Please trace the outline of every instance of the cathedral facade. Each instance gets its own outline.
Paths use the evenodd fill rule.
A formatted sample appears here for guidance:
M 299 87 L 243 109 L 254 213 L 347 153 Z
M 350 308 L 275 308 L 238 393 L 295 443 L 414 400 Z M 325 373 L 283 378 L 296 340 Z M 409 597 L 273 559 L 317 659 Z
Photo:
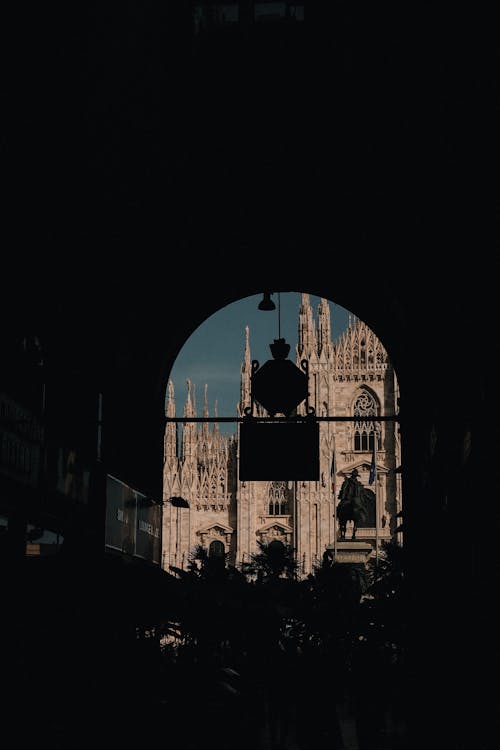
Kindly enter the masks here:
M 301 575 L 307 575 L 321 560 L 326 548 L 338 537 L 335 509 L 343 480 L 356 468 L 360 480 L 367 490 L 368 518 L 358 529 L 355 539 L 372 544 L 395 537 L 401 503 L 399 435 L 396 422 L 371 419 L 398 413 L 398 388 L 396 376 L 383 345 L 364 322 L 355 320 L 336 342 L 332 342 L 329 304 L 324 298 L 320 301 L 315 319 L 308 294 L 303 294 L 299 311 L 296 362 L 307 359 L 309 364 L 309 406 L 313 406 L 317 416 L 355 417 L 354 421 L 320 421 L 320 477 L 318 481 L 238 481 L 238 436 L 221 435 L 217 424 L 186 422 L 180 431 L 176 422 L 167 422 L 165 432 L 163 493 L 162 566 L 185 568 L 201 545 L 209 554 L 225 554 L 228 564 L 241 567 L 258 551 L 258 542 L 279 541 L 294 548 Z M 237 409 L 240 417 L 251 402 L 251 368 L 250 333 L 247 326 L 241 376 L 240 398 Z M 188 393 L 182 416 L 197 417 L 194 390 L 188 380 Z M 166 410 L 167 417 L 175 417 L 174 384 L 169 381 Z M 177 495 L 187 500 L 189 507 L 176 507 L 167 501 Z M 206 385 L 202 416 L 209 417 Z M 297 409 L 297 414 L 306 414 L 304 402 Z M 265 411 L 257 405 L 257 416 L 266 415 Z M 377 470 L 371 472 L 374 457 Z

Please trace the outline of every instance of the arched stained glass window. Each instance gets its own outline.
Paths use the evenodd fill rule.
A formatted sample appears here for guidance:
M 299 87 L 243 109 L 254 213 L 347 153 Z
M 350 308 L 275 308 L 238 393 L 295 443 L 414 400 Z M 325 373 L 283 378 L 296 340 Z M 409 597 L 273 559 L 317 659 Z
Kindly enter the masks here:
M 375 426 L 380 439 L 380 430 L 376 422 L 366 418 L 376 416 L 379 414 L 378 403 L 374 395 L 366 389 L 362 389 L 357 395 L 353 405 L 353 416 L 358 418 L 354 424 L 354 450 L 367 452 L 373 450 L 375 439 Z M 380 448 L 379 443 L 376 448 Z
M 269 515 L 287 515 L 289 512 L 289 508 L 287 484 L 286 482 L 272 482 L 269 487 Z

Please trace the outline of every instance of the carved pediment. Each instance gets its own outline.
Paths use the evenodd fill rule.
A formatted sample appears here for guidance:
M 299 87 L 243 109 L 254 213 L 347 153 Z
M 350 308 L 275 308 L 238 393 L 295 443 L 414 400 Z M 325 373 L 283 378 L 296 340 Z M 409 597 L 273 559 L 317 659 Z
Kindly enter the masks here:
M 197 534 L 202 535 L 207 535 L 215 537 L 224 537 L 229 534 L 232 534 L 234 530 L 233 528 L 221 523 L 217 522 L 201 528 L 197 530 Z
M 348 465 L 341 470 L 336 473 L 343 476 L 349 476 L 355 468 L 360 472 L 369 472 L 371 467 L 371 459 L 362 459 Z M 376 466 L 377 472 L 382 474 L 386 474 L 390 471 L 386 466 L 378 462 L 377 461 Z
M 286 545 L 291 543 L 293 531 L 291 527 L 286 524 L 276 521 L 272 521 L 260 527 L 256 532 L 256 536 L 259 537 L 261 541 L 267 544 L 271 543 L 273 541 L 279 541 Z
M 286 524 L 276 521 L 272 521 L 260 527 L 256 532 L 258 534 L 263 534 L 271 532 L 284 534 L 288 534 L 292 533 L 293 529 Z

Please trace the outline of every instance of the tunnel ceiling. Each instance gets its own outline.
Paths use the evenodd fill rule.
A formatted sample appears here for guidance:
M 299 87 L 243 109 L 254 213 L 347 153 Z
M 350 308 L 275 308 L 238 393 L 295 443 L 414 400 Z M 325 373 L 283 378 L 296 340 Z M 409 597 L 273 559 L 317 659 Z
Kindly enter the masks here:
M 210 37 L 194 51 L 182 3 L 128 4 L 127 14 L 115 18 L 104 2 L 99 13 L 68 7 L 57 24 L 53 10 L 24 15 L 22 40 L 12 34 L 12 52 L 26 52 L 6 92 L 12 121 L 6 137 L 4 216 L 9 245 L 3 259 L 2 312 L 6 353 L 28 331 L 42 334 L 60 383 L 75 380 L 74 399 L 80 388 L 104 388 L 109 395 L 119 450 L 150 467 L 145 455 L 158 455 L 163 388 L 175 356 L 194 329 L 221 306 L 264 289 L 307 291 L 334 300 L 366 321 L 384 342 L 403 380 L 411 379 L 419 340 L 439 371 L 450 351 L 473 333 L 494 295 L 482 293 L 494 276 L 483 272 L 484 243 L 483 198 L 471 130 L 464 115 L 464 98 L 474 90 L 474 74 L 463 55 L 460 31 L 467 35 L 470 19 L 433 9 L 431 24 L 424 6 L 418 14 L 399 5 L 386 6 L 309 3 L 309 22 L 293 35 L 277 26 L 241 37 Z M 61 20 L 71 33 L 59 34 Z

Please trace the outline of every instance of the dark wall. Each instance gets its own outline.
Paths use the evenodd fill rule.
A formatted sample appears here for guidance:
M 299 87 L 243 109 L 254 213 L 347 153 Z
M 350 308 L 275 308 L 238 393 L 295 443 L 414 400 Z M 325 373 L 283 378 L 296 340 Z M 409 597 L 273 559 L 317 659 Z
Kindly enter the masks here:
M 262 288 L 307 290 L 334 299 L 368 321 L 388 347 L 407 394 L 440 377 L 450 382 L 448 354 L 454 360 L 465 336 L 475 336 L 487 325 L 493 275 L 487 235 L 489 196 L 481 173 L 486 144 L 475 118 L 490 78 L 481 56 L 475 55 L 478 21 L 472 14 L 438 4 L 307 3 L 304 23 L 244 27 L 195 39 L 190 34 L 189 3 L 86 4 L 16 5 L 6 11 L 5 35 L 8 117 L 4 141 L 7 247 L 3 260 L 5 337 L 11 345 L 28 331 L 42 330 L 56 389 L 74 414 L 85 400 L 84 387 L 105 391 L 107 457 L 158 490 L 163 390 L 173 358 L 194 328 L 219 307 Z M 428 366 L 425 375 L 414 359 L 423 345 Z
M 416 679 L 427 679 L 432 700 L 449 691 L 461 707 L 471 698 L 464 668 L 463 639 L 478 634 L 487 616 L 486 581 L 491 581 L 490 554 L 471 527 L 471 504 L 481 496 L 492 502 L 488 475 L 494 437 L 487 409 L 494 384 L 488 352 L 495 334 L 497 260 L 491 251 L 488 218 L 491 197 L 482 173 L 489 146 L 477 120 L 489 96 L 490 69 L 477 49 L 479 19 L 470 12 L 438 4 L 308 3 L 302 28 L 240 29 L 231 36 L 215 34 L 194 45 L 185 3 L 13 4 L 4 14 L 8 117 L 4 140 L 5 227 L 8 240 L 2 259 L 2 339 L 5 359 L 16 376 L 20 339 L 36 332 L 46 349 L 46 375 L 55 421 L 92 443 L 92 422 L 97 393 L 104 392 L 103 456 L 108 470 L 148 494 L 161 493 L 163 391 L 175 356 L 190 333 L 208 316 L 233 300 L 265 289 L 306 291 L 333 299 L 367 321 L 386 345 L 401 382 L 405 543 L 411 555 Z M 451 710 L 443 711 L 436 732 L 459 732 Z M 480 656 L 487 662 L 487 643 L 477 640 Z M 472 682 L 484 684 L 484 673 L 477 666 Z M 27 390 L 33 383 L 34 374 L 23 376 Z

